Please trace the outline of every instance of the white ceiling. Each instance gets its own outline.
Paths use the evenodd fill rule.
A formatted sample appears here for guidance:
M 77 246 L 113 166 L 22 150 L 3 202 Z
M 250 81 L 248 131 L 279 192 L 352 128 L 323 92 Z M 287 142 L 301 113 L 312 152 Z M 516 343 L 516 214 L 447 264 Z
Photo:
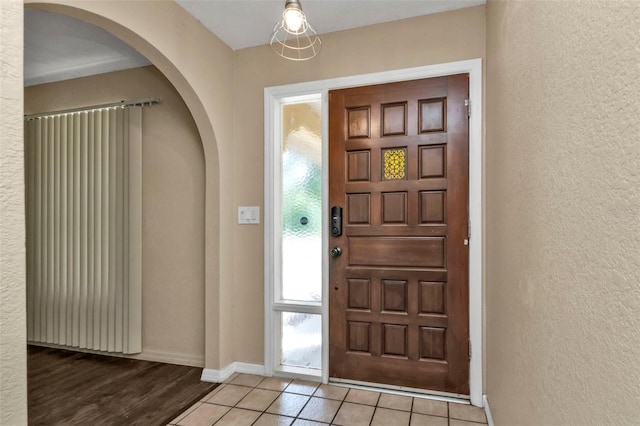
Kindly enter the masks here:
M 132 48 L 113 35 L 97 27 L 80 20 L 56 13 L 25 9 L 24 68 L 24 85 L 29 86 L 142 66 L 149 65 L 149 61 Z
M 319 35 L 331 32 L 385 22 L 484 4 L 486 0 L 299 0 L 309 22 Z M 280 20 L 286 0 L 176 0 L 180 5 L 200 21 L 234 50 L 266 44 L 276 22 Z
M 92 25 L 70 17 L 49 12 L 25 9 L 25 86 L 63 80 L 148 65 L 148 60 L 114 36 Z M 311 26 L 321 35 L 330 32 L 483 4 L 487 0 L 300 0 Z M 234 50 L 266 44 L 276 22 L 280 19 L 285 0 L 176 0 L 181 6 L 200 21 Z

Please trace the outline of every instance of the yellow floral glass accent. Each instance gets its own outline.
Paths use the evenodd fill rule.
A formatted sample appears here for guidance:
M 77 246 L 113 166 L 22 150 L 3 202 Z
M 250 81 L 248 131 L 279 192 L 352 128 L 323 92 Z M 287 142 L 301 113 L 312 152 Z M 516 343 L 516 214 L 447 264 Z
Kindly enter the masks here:
M 386 150 L 384 153 L 384 180 L 392 180 L 405 179 L 405 157 L 406 153 L 404 149 L 397 149 L 393 150 Z

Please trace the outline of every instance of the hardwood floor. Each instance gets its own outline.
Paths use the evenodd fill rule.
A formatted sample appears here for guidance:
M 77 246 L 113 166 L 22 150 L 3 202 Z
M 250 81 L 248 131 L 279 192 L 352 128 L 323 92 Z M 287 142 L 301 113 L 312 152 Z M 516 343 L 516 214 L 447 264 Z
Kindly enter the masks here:
M 28 411 L 29 425 L 165 425 L 182 411 L 214 389 L 218 384 L 200 382 L 201 369 L 199 368 L 127 359 L 40 347 L 29 345 L 28 350 Z

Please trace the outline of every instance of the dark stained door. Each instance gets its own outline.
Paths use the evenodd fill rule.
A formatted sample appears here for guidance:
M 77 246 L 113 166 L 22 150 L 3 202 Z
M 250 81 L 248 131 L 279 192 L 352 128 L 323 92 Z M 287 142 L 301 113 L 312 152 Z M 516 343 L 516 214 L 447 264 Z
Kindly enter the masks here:
M 465 101 L 468 97 L 468 74 L 420 80 L 331 91 L 329 97 L 330 135 L 330 206 L 343 207 L 343 234 L 337 237 L 330 235 L 330 248 L 341 247 L 341 255 L 330 258 L 330 288 L 329 377 L 402 386 L 469 395 L 468 272 L 468 117 Z

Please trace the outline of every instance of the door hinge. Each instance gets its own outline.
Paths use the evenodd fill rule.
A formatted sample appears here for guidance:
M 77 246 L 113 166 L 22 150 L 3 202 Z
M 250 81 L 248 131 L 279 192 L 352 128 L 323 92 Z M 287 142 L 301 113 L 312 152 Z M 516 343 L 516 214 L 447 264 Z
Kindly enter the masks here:
M 472 345 L 470 339 L 468 342 L 468 354 L 469 360 L 471 360 L 472 354 Z
M 464 104 L 467 108 L 467 113 L 469 118 L 471 114 L 471 112 L 470 100 L 465 98 Z

